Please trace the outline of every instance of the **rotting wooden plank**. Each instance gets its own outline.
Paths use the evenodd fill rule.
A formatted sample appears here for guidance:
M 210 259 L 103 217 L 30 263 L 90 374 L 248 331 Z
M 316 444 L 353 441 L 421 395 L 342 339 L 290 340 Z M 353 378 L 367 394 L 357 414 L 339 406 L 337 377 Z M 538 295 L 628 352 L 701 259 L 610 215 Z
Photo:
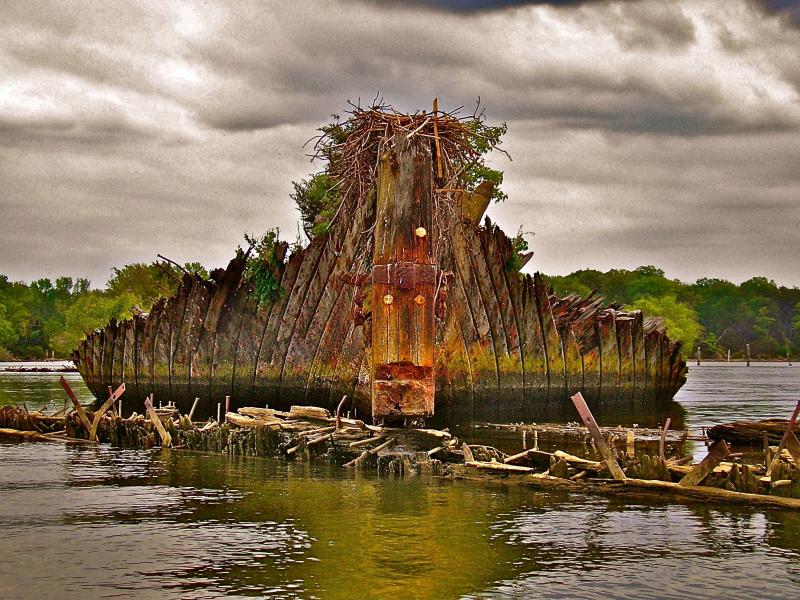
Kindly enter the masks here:
M 117 323 L 114 344 L 114 351 L 112 371 L 112 378 L 109 383 L 113 388 L 125 379 L 124 369 L 125 361 L 125 354 L 126 346 L 125 341 L 127 334 L 127 321 L 122 321 Z
M 503 251 L 496 238 L 497 227 L 487 217 L 485 229 L 479 230 L 478 235 L 501 319 L 508 355 L 504 357 L 507 385 L 512 384 L 505 394 L 511 398 L 518 397 L 519 406 L 522 406 L 524 395 L 524 367 L 521 354 L 519 329 L 517 323 L 516 316 L 505 275 L 506 263 Z
M 347 395 L 350 402 L 358 410 L 360 415 L 366 417 L 371 409 L 371 399 L 369 395 L 358 394 L 356 391 L 362 371 L 362 366 L 367 358 L 371 353 L 367 351 L 369 338 L 364 326 L 357 326 L 350 321 L 346 335 L 342 339 L 342 345 L 338 353 L 333 378 L 334 384 L 330 389 L 328 405 L 331 406 L 337 403 L 343 395 Z M 366 369 L 365 373 L 369 373 L 369 369 Z
M 108 399 L 102 404 L 98 410 L 94 412 L 92 421 L 88 430 L 89 440 L 93 441 L 97 440 L 97 429 L 101 420 L 105 414 L 121 397 L 125 392 L 126 387 L 123 381 L 116 390 L 110 393 Z M 111 387 L 109 387 L 109 391 L 111 391 Z
M 540 273 L 536 272 L 534 276 L 534 292 L 544 339 L 548 370 L 549 395 L 558 397 L 564 391 L 566 383 L 565 378 L 565 365 L 561 340 L 557 330 L 545 284 Z
M 154 390 L 154 372 L 155 350 L 155 342 L 161 316 L 165 301 L 163 298 L 156 301 L 149 313 L 144 325 L 142 340 L 142 349 L 139 356 L 140 365 L 139 370 L 140 374 L 139 379 L 139 393 L 136 399 L 137 405 L 146 396 Z
M 508 374 L 507 380 L 511 387 L 504 394 L 509 402 L 516 403 L 522 408 L 524 400 L 525 374 L 521 351 L 521 342 L 515 307 L 511 299 L 511 294 L 506 277 L 506 267 L 510 254 L 509 250 L 510 242 L 500 230 L 487 219 L 485 228 L 479 232 L 479 236 L 501 318 L 508 351 L 505 368 Z M 503 236 L 503 240 L 497 240 L 497 232 Z
M 91 424 L 85 411 L 64 376 L 62 375 L 59 381 L 63 389 L 64 389 L 72 403 L 75 410 L 82 424 L 88 433 L 91 428 Z
M 616 325 L 614 313 L 611 309 L 603 311 L 599 316 L 598 321 L 599 348 L 601 352 L 602 382 L 601 396 L 605 399 L 612 400 L 616 398 L 619 385 L 620 373 L 620 367 L 619 352 L 617 344 Z
M 352 220 L 338 220 L 331 234 L 332 244 L 339 238 L 344 240 L 336 255 L 336 259 L 305 335 L 308 356 L 303 370 L 298 373 L 297 385 L 304 388 L 304 398 L 307 402 L 310 397 L 319 398 L 327 398 L 333 384 L 331 380 L 341 343 L 341 337 L 333 339 L 335 335 L 346 335 L 349 323 L 353 318 L 353 303 L 354 287 L 345 282 L 338 274 L 345 272 L 357 265 L 361 266 L 361 262 L 356 262 L 356 256 L 366 228 L 366 221 L 371 213 L 372 201 L 367 201 L 359 205 Z
M 793 432 L 789 428 L 786 433 L 786 438 L 784 442 L 784 447 L 790 454 L 796 465 L 800 465 L 800 442 Z
M 282 392 L 281 381 L 287 355 L 296 327 L 297 322 L 306 299 L 307 294 L 316 274 L 319 262 L 326 249 L 327 239 L 322 236 L 314 239 L 303 252 L 297 276 L 288 298 L 286 306 L 269 359 L 269 379 L 274 382 L 274 390 L 276 395 Z
M 259 302 L 252 290 L 249 290 L 247 300 L 241 313 L 242 317 L 236 338 L 236 344 L 234 352 L 234 370 L 232 379 L 230 399 L 234 407 L 246 405 L 250 402 L 253 380 L 252 376 L 253 362 L 260 340 L 255 339 L 250 335 L 252 326 L 257 317 L 259 309 Z
M 315 352 L 321 331 L 321 325 L 315 326 L 315 317 L 320 309 L 320 303 L 325 297 L 326 287 L 331 286 L 342 285 L 334 275 L 339 257 L 334 250 L 332 237 L 328 237 L 328 241 L 323 250 L 315 272 L 309 284 L 290 339 L 280 377 L 280 387 L 283 394 L 291 394 L 291 401 L 300 401 L 304 399 Z
M 571 397 L 574 405 L 585 425 L 591 434 L 597 448 L 609 469 L 614 479 L 625 481 L 626 477 L 613 455 L 604 438 L 592 414 L 581 393 L 579 392 Z
M 84 339 L 79 344 L 77 349 L 72 353 L 71 357 L 72 357 L 76 367 L 90 390 L 92 389 L 91 376 L 91 372 L 87 367 L 88 339 Z
M 92 393 L 99 394 L 102 389 L 103 380 L 102 375 L 103 336 L 103 330 L 98 328 L 93 336 L 94 342 L 92 347 L 93 363 L 93 382 Z
M 566 326 L 560 331 L 564 355 L 566 374 L 566 384 L 568 393 L 575 393 L 584 389 L 583 359 L 581 355 L 576 337 L 573 330 L 570 326 Z
M 240 333 L 237 358 L 232 401 L 234 406 L 238 407 L 255 403 L 255 377 L 261 345 L 261 337 L 269 321 L 275 302 L 261 304 L 251 291 L 254 302 L 248 303 L 247 309 Z M 275 276 L 280 277 L 280 272 Z
M 634 380 L 633 387 L 633 395 L 637 400 L 641 400 L 645 398 L 646 373 L 646 358 L 644 336 L 643 315 L 640 310 L 632 311 L 633 320 L 631 332 L 632 336 L 633 352 Z
M 173 401 L 173 384 L 177 389 L 179 381 L 185 379 L 187 373 L 181 361 L 183 356 L 179 356 L 187 330 L 186 319 L 187 307 L 197 278 L 185 272 L 174 297 L 174 301 L 167 305 L 172 309 L 167 312 L 168 316 L 168 350 L 169 354 L 168 371 L 168 394 L 161 397 L 160 401 Z
M 617 315 L 616 320 L 617 342 L 619 351 L 620 361 L 619 394 L 619 399 L 632 399 L 633 395 L 634 381 L 634 355 L 632 331 L 633 323 L 633 318 L 626 315 Z
M 279 296 L 274 302 L 270 311 L 270 315 L 261 337 L 254 375 L 253 389 L 255 398 L 261 403 L 268 403 L 277 391 L 280 371 L 280 365 L 272 365 L 271 360 L 275 349 L 276 341 L 300 268 L 306 256 L 306 250 L 299 250 L 291 255 L 287 260 L 281 279 Z
M 172 443 L 171 435 L 166 431 L 160 418 L 155 411 L 149 397 L 145 401 L 145 408 L 150 419 L 157 431 L 161 439 L 162 447 L 170 447 Z
M 188 356 L 189 358 L 190 333 L 193 328 L 192 318 L 195 311 L 195 306 L 198 301 L 198 293 L 202 283 L 198 276 L 190 274 L 183 277 L 181 286 L 178 293 L 179 302 L 171 318 L 170 341 L 171 362 L 170 369 L 170 399 L 176 401 L 188 397 L 189 383 L 190 377 Z
M 236 358 L 235 354 L 238 343 L 238 337 L 241 330 L 243 315 L 252 290 L 240 280 L 233 289 L 226 300 L 217 329 L 217 334 L 214 341 L 214 353 L 212 365 L 211 382 L 208 404 L 203 411 L 208 415 L 216 415 L 216 405 L 226 397 L 232 395 Z
M 506 336 L 496 297 L 491 285 L 491 280 L 479 240 L 479 231 L 463 228 L 467 254 L 471 264 L 471 270 L 474 274 L 478 294 L 476 299 L 482 307 L 489 326 L 489 339 L 492 345 L 486 348 L 493 352 L 497 367 L 498 391 L 503 390 L 510 382 L 513 386 L 513 379 L 509 380 L 509 355 Z
M 649 399 L 656 399 L 658 390 L 658 373 L 660 358 L 660 348 L 659 333 L 656 331 L 650 331 L 644 337 L 645 365 L 645 389 L 644 396 Z
M 134 380 L 132 383 L 132 399 L 136 402 L 144 392 L 141 383 L 143 379 L 143 369 L 144 333 L 146 326 L 146 318 L 140 314 L 136 314 L 133 320 L 133 333 L 134 337 L 133 350 L 133 368 Z
M 794 428 L 800 414 L 800 401 L 798 401 L 790 419 L 788 423 L 784 434 L 772 460 L 767 469 L 767 476 L 770 476 L 775 467 L 780 459 L 782 449 L 786 446 L 787 441 L 791 437 L 795 437 L 792 430 Z
M 526 405 L 532 405 L 538 400 L 546 399 L 547 395 L 548 379 L 547 360 L 545 350 L 545 344 L 535 296 L 533 279 L 528 275 L 523 275 L 521 282 L 522 312 L 522 328 L 524 332 L 523 341 L 523 359 L 526 374 L 525 383 L 525 389 Z
M 682 486 L 696 486 L 701 484 L 702 482 L 724 458 L 728 456 L 730 452 L 728 447 L 724 440 L 719 440 L 709 447 L 708 453 L 706 457 L 677 483 Z
M 683 345 L 683 341 L 678 341 L 671 344 L 670 350 L 669 369 L 669 375 L 667 391 L 668 397 L 672 398 L 679 387 L 679 380 L 683 372 L 685 365 L 681 358 L 681 350 Z
M 588 394 L 594 399 L 599 398 L 602 384 L 601 376 L 602 370 L 601 359 L 601 355 L 597 330 L 597 324 L 593 323 L 591 327 L 591 332 L 584 337 L 584 344 L 582 350 L 582 360 L 584 375 L 583 391 Z
M 192 362 L 192 384 L 190 390 L 190 397 L 200 398 L 197 403 L 207 409 L 211 404 L 211 391 L 213 387 L 213 370 L 214 354 L 218 330 L 222 321 L 222 313 L 235 287 L 239 285 L 246 261 L 245 254 L 239 254 L 231 260 L 224 270 L 220 269 L 211 273 L 214 284 L 211 289 L 208 307 L 196 351 L 193 355 Z
M 116 319 L 112 319 L 102 330 L 101 338 L 102 358 L 101 368 L 102 374 L 100 390 L 102 394 L 103 389 L 112 382 L 112 376 L 115 334 L 116 330 Z
M 461 284 L 453 280 L 449 285 L 448 300 L 453 303 L 448 308 L 445 322 L 441 356 L 436 360 L 438 379 L 437 388 L 436 413 L 441 415 L 445 412 L 439 408 L 443 401 L 440 390 L 446 389 L 447 405 L 446 409 L 449 420 L 455 420 L 461 417 L 472 421 L 474 396 L 473 384 L 474 378 L 470 357 L 466 342 L 466 335 L 475 335 L 471 317 L 465 313 L 469 310 Z
M 187 310 L 187 317 L 189 321 L 189 328 L 184 352 L 185 356 L 185 362 L 188 368 L 188 378 L 185 385 L 185 391 L 179 396 L 179 400 L 176 405 L 181 406 L 183 412 L 187 412 L 190 408 L 186 403 L 196 397 L 198 393 L 202 395 L 207 390 L 208 380 L 208 371 L 200 367 L 198 372 L 198 365 L 208 365 L 199 354 L 203 338 L 205 334 L 205 324 L 207 320 L 209 307 L 216 285 L 212 283 L 199 278 L 196 286 L 193 300 Z
M 469 316 L 472 327 L 464 329 L 464 339 L 470 358 L 473 388 L 476 395 L 481 395 L 483 389 L 492 393 L 499 388 L 499 369 L 492 339 L 492 333 L 485 307 L 481 299 L 475 272 L 472 268 L 470 257 L 470 250 L 467 245 L 463 229 L 465 225 L 458 223 L 451 239 L 451 245 L 454 261 L 454 277 L 452 285 L 458 287 L 465 302 L 464 316 Z M 454 304 L 454 310 L 458 310 L 458 304 Z M 479 401 L 476 396 L 474 402 Z
M 342 336 L 346 335 L 353 318 L 355 287 L 344 281 L 337 273 L 349 272 L 354 276 L 365 275 L 364 256 L 358 257 L 367 223 L 372 215 L 374 202 L 374 192 L 371 192 L 367 201 L 360 204 L 351 223 L 341 219 L 337 224 L 335 238 L 339 236 L 339 228 L 345 230 L 345 222 L 348 226 L 342 235 L 345 239 L 333 269 L 333 274 L 320 301 L 307 335 L 309 345 L 313 350 L 313 355 L 309 365 L 305 393 L 306 402 L 312 394 L 316 397 L 328 397 L 331 389 L 334 385 L 332 378 L 341 348 Z
M 658 387 L 657 400 L 663 400 L 668 397 L 669 371 L 670 352 L 668 336 L 662 334 L 659 338 L 660 348 L 659 376 L 658 381 Z
M 171 361 L 169 343 L 170 317 L 174 310 L 175 300 L 168 299 L 165 303 L 159 317 L 157 328 L 154 333 L 153 384 L 151 392 L 160 401 L 169 399 L 169 370 Z

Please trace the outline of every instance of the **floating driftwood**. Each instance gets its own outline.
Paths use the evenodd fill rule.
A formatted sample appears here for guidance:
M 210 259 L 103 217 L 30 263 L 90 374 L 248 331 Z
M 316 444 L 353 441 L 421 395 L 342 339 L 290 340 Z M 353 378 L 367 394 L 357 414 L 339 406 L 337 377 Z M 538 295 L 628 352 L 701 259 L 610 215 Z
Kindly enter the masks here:
M 269 268 L 278 292 L 263 304 L 244 275 L 247 257 L 240 255 L 206 279 L 186 272 L 175 295 L 157 302 L 150 311 L 123 322 L 114 321 L 86 338 L 72 356 L 88 387 L 98 397 L 124 380 L 129 383 L 127 411 L 140 410 L 150 393 L 187 413 L 197 397 L 196 415 L 212 416 L 221 397 L 229 396 L 233 410 L 253 403 L 286 409 L 292 404 L 316 404 L 332 411 L 345 393 L 349 409 L 366 419 L 396 421 L 439 416 L 443 421 L 517 414 L 543 405 L 568 402 L 566 394 L 580 391 L 611 404 L 635 399 L 652 404 L 670 399 L 685 381 L 686 367 L 680 356 L 680 344 L 669 340 L 659 320 L 605 306 L 601 297 L 556 296 L 540 276 L 519 273 L 522 260 L 510 238 L 488 219 L 479 225 L 493 188 L 487 181 L 471 191 L 463 189 L 463 170 L 474 158 L 471 129 L 449 113 L 404 115 L 381 107 L 354 110 L 346 140 L 336 142 L 337 176 L 343 199 L 327 231 L 287 258 L 287 244 L 276 243 Z

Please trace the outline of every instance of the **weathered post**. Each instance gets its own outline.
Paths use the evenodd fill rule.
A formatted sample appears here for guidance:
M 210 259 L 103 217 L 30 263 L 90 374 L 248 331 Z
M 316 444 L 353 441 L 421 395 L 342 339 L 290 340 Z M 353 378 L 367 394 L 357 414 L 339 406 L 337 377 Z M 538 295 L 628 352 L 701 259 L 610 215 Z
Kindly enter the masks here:
M 435 260 L 435 234 L 433 224 L 432 165 L 430 147 L 420 139 L 397 134 L 393 146 L 383 146 L 380 156 L 372 276 L 372 413 L 375 420 L 398 420 L 408 418 L 423 418 L 434 414 L 434 344 L 435 322 L 434 313 L 437 271 Z
M 750 366 L 750 343 L 746 344 L 746 366 Z
M 731 355 L 730 347 L 727 351 L 727 361 L 729 364 Z
M 701 362 L 701 349 L 699 345 L 696 350 L 696 356 L 697 366 L 700 366 Z

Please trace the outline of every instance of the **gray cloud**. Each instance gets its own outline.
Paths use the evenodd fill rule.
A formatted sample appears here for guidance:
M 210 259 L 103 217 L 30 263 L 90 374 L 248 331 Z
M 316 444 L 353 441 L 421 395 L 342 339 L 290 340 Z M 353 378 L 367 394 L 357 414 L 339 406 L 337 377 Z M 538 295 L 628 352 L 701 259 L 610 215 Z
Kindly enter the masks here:
M 800 33 L 786 16 L 795 6 L 736 0 L 721 3 L 708 0 L 621 2 L 390 2 L 306 0 L 294 3 L 91 3 L 83 7 L 31 2 L 6 2 L 0 36 L 0 192 L 6 231 L 0 239 L 0 271 L 21 279 L 63 272 L 105 281 L 113 265 L 154 258 L 156 252 L 217 266 L 231 255 L 243 232 L 279 225 L 286 236 L 295 237 L 297 215 L 288 197 L 292 181 L 313 170 L 301 145 L 330 114 L 344 109 L 346 99 L 370 101 L 377 92 L 404 111 L 428 106 L 435 95 L 447 106 L 473 105 L 480 95 L 492 121 L 509 120 L 507 146 L 515 160 L 496 159 L 505 172 L 510 201 L 490 211 L 511 232 L 521 223 L 534 232 L 535 267 L 554 273 L 589 266 L 606 267 L 657 263 L 675 276 L 723 275 L 737 280 L 763 272 L 785 283 L 800 284 L 791 256 L 797 255 L 798 191 L 796 152 L 800 138 L 800 69 L 796 56 Z

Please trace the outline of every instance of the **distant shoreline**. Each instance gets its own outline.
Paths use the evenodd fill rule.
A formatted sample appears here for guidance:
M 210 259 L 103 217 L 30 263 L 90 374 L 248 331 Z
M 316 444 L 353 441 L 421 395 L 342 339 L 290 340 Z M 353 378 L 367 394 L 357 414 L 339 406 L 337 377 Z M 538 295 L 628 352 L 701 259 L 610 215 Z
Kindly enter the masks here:
M 50 372 L 63 373 L 68 373 L 79 372 L 72 362 L 66 358 L 62 360 L 56 359 L 48 359 L 37 361 L 0 361 L 0 372 L 23 373 L 46 373 Z

